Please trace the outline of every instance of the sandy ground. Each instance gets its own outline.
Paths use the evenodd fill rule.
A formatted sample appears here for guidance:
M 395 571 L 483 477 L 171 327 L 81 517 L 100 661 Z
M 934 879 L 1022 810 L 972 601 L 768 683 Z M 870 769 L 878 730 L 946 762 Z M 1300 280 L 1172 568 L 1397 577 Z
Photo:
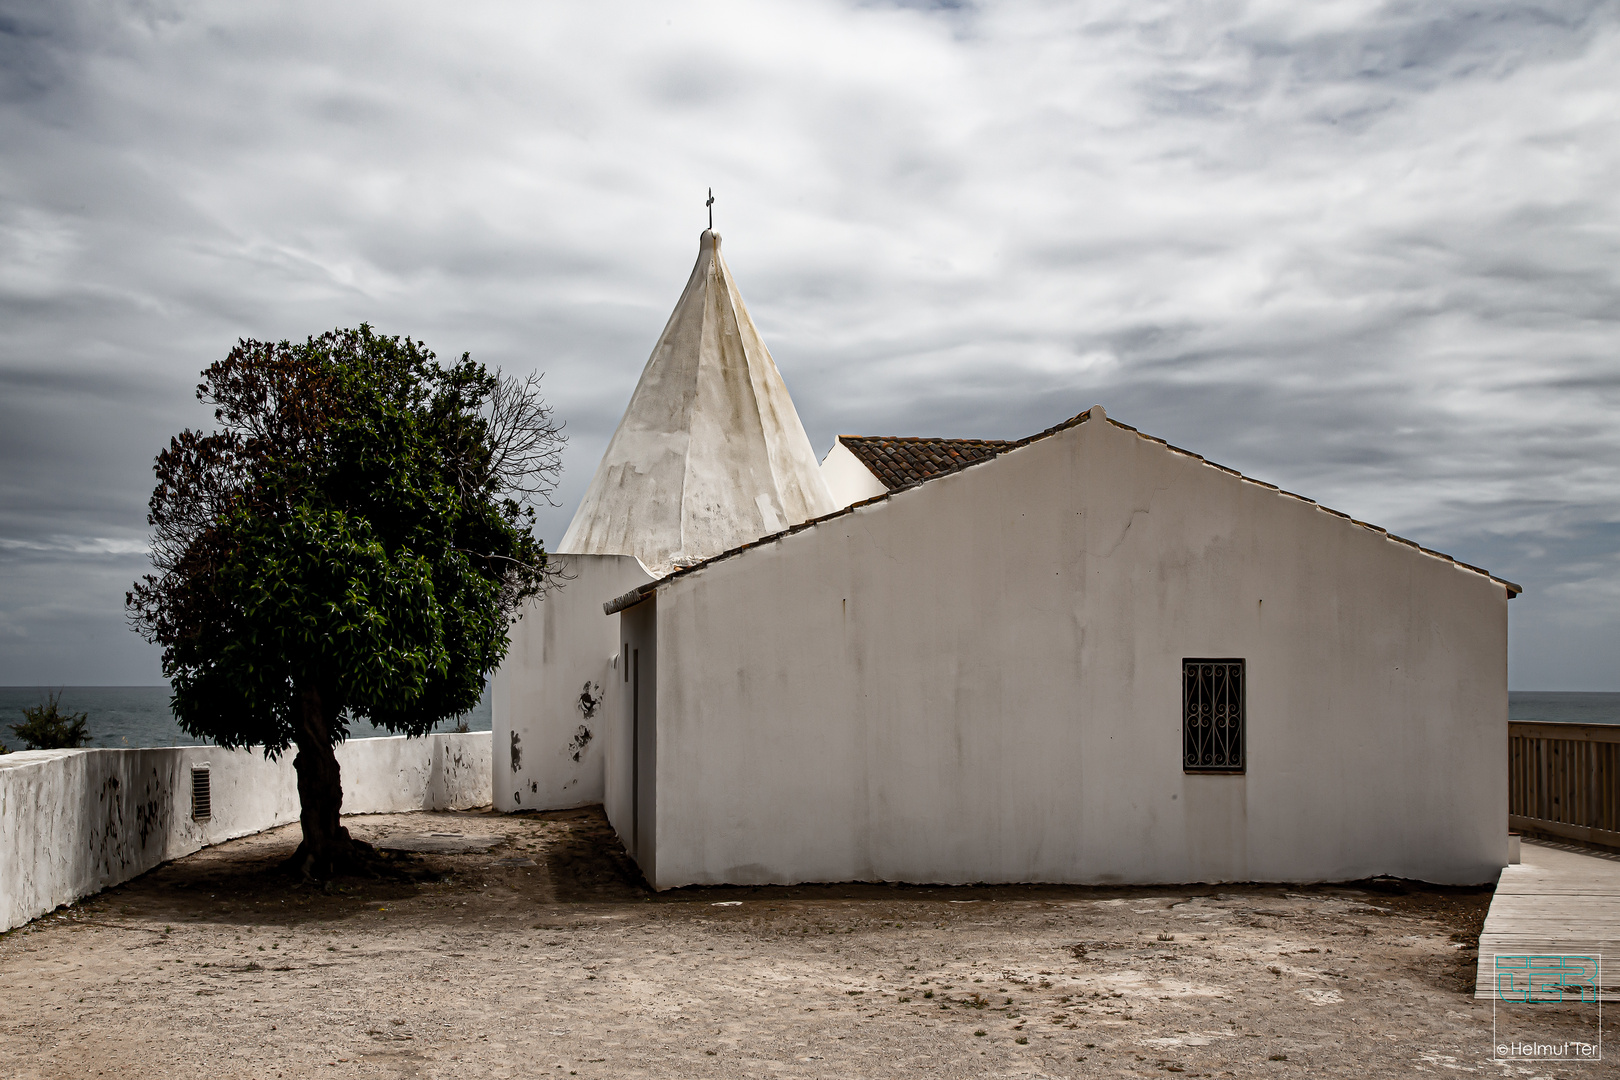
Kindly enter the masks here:
M 1516 1077 L 1620 1075 L 1614 1062 L 1537 1068 L 1490 1062 L 1492 1006 L 1471 999 L 1474 950 L 1489 891 L 1359 887 L 938 888 L 861 885 L 647 892 L 596 810 L 515 816 L 486 813 L 384 815 L 348 819 L 355 836 L 425 851 L 409 858 L 424 881 L 351 881 L 330 892 L 296 887 L 272 869 L 296 845 L 296 827 L 228 843 L 0 937 L 0 1077 L 816 1077 L 1201 1075 L 1206 1076 L 1398 1076 L 1478 1072 Z M 1591 1029 L 1591 1014 L 1549 1005 L 1537 1018 L 1546 1037 Z

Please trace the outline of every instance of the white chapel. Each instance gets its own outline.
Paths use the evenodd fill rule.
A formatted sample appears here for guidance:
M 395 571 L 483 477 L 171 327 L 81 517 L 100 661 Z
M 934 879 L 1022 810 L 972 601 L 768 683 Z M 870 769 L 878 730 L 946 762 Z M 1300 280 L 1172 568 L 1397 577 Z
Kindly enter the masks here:
M 1348 880 L 1385 875 L 1456 884 L 1492 881 L 1506 860 L 1507 605 L 1518 586 L 1119 423 L 1097 405 L 1019 441 L 841 436 L 819 464 L 783 382 L 722 256 L 719 235 L 704 231 L 695 267 L 556 555 L 564 581 L 526 611 L 493 686 L 494 801 L 504 811 L 599 804 L 652 887 L 826 881 L 1139 883 Z

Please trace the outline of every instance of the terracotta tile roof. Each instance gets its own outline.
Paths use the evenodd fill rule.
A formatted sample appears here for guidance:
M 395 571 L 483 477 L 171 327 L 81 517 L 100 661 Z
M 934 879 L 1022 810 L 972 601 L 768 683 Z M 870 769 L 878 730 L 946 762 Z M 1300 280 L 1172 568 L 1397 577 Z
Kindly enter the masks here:
M 1013 441 L 909 437 L 875 437 L 839 436 L 840 440 L 891 492 L 990 457 L 1014 445 Z

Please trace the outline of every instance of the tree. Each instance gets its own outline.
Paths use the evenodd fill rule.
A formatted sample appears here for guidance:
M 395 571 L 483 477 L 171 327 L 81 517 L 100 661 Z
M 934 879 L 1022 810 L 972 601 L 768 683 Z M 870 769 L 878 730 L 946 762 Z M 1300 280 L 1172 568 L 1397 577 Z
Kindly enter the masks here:
M 13 733 L 22 740 L 26 750 L 79 748 L 88 744 L 91 737 L 87 729 L 87 713 L 71 713 L 60 710 L 60 693 L 47 693 L 47 700 L 38 707 L 23 707 L 24 723 L 8 725 Z
M 565 436 L 539 395 L 539 377 L 518 380 L 491 373 L 465 355 L 448 367 L 410 338 L 379 336 L 364 324 L 295 343 L 244 340 L 204 372 L 196 397 L 213 408 L 219 431 L 182 431 L 157 458 L 149 516 L 154 569 L 125 596 L 132 627 L 162 647 L 173 710 L 182 729 L 228 748 L 260 744 L 271 758 L 294 746 L 303 840 L 290 865 L 309 878 L 323 879 L 364 867 L 374 854 L 341 826 L 342 781 L 334 750 L 360 718 L 394 732 L 417 736 L 474 706 L 508 646 L 507 628 L 523 602 L 541 591 L 552 573 L 541 541 L 532 536 L 534 498 L 551 498 Z

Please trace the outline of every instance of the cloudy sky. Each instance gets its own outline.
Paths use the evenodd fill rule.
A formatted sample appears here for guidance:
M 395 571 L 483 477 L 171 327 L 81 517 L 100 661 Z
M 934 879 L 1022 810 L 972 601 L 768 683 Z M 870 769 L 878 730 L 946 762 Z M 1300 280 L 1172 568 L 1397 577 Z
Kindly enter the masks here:
M 572 437 L 559 501 L 540 534 L 559 539 L 694 260 L 709 185 L 730 263 L 821 454 L 837 433 L 1021 437 L 1101 401 L 1113 417 L 1523 583 L 1511 610 L 1511 682 L 1516 689 L 1620 689 L 1620 0 L 1359 2 L 791 3 L 136 3 L 0 0 L 0 684 L 159 683 L 158 656 L 123 625 L 122 592 L 143 569 L 151 458 L 174 431 L 210 419 L 190 395 L 198 372 L 240 337 L 294 338 L 361 321 L 514 371 L 538 370 Z

